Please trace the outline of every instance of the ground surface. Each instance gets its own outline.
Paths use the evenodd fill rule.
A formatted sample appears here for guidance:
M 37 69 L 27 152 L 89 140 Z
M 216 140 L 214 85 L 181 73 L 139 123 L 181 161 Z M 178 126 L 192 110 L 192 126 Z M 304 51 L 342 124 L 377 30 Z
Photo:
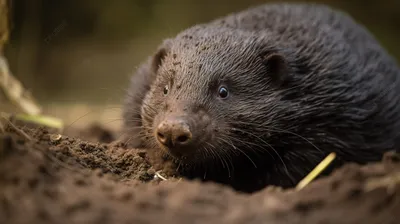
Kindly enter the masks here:
M 82 131 L 76 131 L 67 136 L 58 136 L 41 129 L 18 129 L 8 126 L 0 130 L 0 223 L 69 223 L 207 223 L 308 223 L 397 223 L 400 218 L 400 156 L 389 152 L 381 163 L 364 166 L 349 164 L 335 172 L 329 177 L 315 181 L 299 192 L 293 190 L 283 191 L 272 187 L 251 195 L 240 194 L 220 185 L 208 183 L 190 182 L 174 176 L 173 169 L 167 168 L 159 174 L 169 180 L 163 181 L 160 177 L 154 178 L 156 171 L 163 168 L 160 162 L 154 163 L 151 154 L 139 149 L 126 149 L 114 144 L 95 142 L 112 142 L 113 135 L 100 127 L 94 126 Z M 83 141 L 70 136 L 77 136 L 90 142 Z

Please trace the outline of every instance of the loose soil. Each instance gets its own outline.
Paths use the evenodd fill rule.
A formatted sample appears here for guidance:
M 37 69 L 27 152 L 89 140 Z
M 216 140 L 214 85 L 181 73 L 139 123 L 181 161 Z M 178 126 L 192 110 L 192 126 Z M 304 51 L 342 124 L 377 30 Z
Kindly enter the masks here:
M 204 183 L 197 181 L 190 181 L 180 178 L 171 164 L 161 158 L 157 159 L 157 153 L 144 149 L 127 149 L 122 145 L 113 143 L 116 134 L 96 125 L 83 130 L 73 130 L 62 136 L 41 128 L 35 128 L 7 126 L 0 130 L 0 223 L 64 223 L 68 224 L 81 223 L 207 223 L 277 223 L 281 224 L 288 223 L 400 223 L 400 155 L 393 152 L 387 153 L 381 162 L 362 166 L 354 164 L 348 164 L 337 170 L 331 175 L 315 181 L 299 192 L 292 189 L 287 190 L 271 187 L 250 195 L 236 192 L 228 187 L 212 183 Z

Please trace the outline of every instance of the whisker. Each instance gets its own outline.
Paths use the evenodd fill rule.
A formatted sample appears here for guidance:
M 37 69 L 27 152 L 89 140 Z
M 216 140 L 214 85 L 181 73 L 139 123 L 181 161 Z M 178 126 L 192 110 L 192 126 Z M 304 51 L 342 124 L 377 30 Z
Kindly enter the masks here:
M 233 149 L 238 151 L 243 154 L 243 155 L 247 157 L 248 160 L 252 163 L 255 168 L 257 168 L 257 166 L 255 162 L 242 150 L 234 145 L 233 142 L 229 142 L 224 140 L 225 139 L 219 138 L 220 139 L 223 141 L 224 141 L 231 146 L 232 146 Z M 228 138 L 229 140 L 232 138 Z
M 266 145 L 267 146 L 271 148 L 276 154 L 282 163 L 286 172 L 288 176 L 291 176 L 287 167 L 284 161 L 277 151 L 272 145 L 268 143 L 264 140 L 258 136 L 250 132 L 245 132 L 247 131 L 241 130 L 236 128 L 236 130 L 237 130 L 244 133 L 252 136 L 256 138 Z
M 316 149 L 321 152 L 324 152 L 314 144 L 311 141 L 304 137 L 294 132 L 287 130 L 281 129 L 274 127 L 265 127 L 266 125 L 255 124 L 247 122 L 240 121 L 236 121 L 236 122 L 233 123 L 233 122 L 230 124 L 240 124 L 254 126 L 261 130 L 259 131 L 264 131 L 280 133 L 284 133 L 291 134 L 298 137 L 302 139 L 308 143 Z

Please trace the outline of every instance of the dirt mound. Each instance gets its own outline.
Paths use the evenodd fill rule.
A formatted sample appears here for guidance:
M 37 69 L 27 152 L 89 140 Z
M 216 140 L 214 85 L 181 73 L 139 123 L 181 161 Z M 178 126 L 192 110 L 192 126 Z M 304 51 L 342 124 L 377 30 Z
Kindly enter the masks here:
M 153 155 L 144 149 L 124 149 L 122 146 L 110 143 L 93 143 L 66 136 L 60 136 L 41 129 L 22 129 L 23 133 L 12 127 L 7 127 L 6 131 L 0 134 L 0 223 L 122 223 L 247 223 L 396 223 L 400 218 L 400 155 L 393 153 L 388 153 L 381 163 L 360 166 L 355 164 L 348 164 L 328 177 L 319 179 L 300 191 L 286 190 L 270 187 L 260 192 L 250 195 L 235 192 L 227 187 L 216 184 L 180 179 L 167 161 L 159 160 L 154 164 Z M 110 142 L 111 136 L 97 128 L 98 140 L 105 136 L 106 141 Z M 96 135 L 90 135 L 91 139 L 96 139 Z M 163 171 L 157 172 L 164 167 Z

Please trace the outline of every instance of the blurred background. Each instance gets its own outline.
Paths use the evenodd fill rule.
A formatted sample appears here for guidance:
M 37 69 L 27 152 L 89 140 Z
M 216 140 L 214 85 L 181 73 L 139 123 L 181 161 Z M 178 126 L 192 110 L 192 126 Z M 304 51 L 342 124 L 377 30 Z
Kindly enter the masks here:
M 13 73 L 32 93 L 47 113 L 65 119 L 67 123 L 74 122 L 75 125 L 82 125 L 97 120 L 104 124 L 118 128 L 121 104 L 128 82 L 135 69 L 147 56 L 153 52 L 162 39 L 173 36 L 183 29 L 198 23 L 206 22 L 229 13 L 242 10 L 248 7 L 268 2 L 279 2 L 277 1 L 255 0 L 122 0 L 115 1 L 104 0 L 9 0 L 10 8 L 10 39 L 3 49 Z M 400 46 L 397 41 L 400 36 L 400 0 L 315 0 L 311 2 L 325 3 L 350 13 L 356 20 L 369 28 L 382 44 L 395 58 L 400 58 Z

